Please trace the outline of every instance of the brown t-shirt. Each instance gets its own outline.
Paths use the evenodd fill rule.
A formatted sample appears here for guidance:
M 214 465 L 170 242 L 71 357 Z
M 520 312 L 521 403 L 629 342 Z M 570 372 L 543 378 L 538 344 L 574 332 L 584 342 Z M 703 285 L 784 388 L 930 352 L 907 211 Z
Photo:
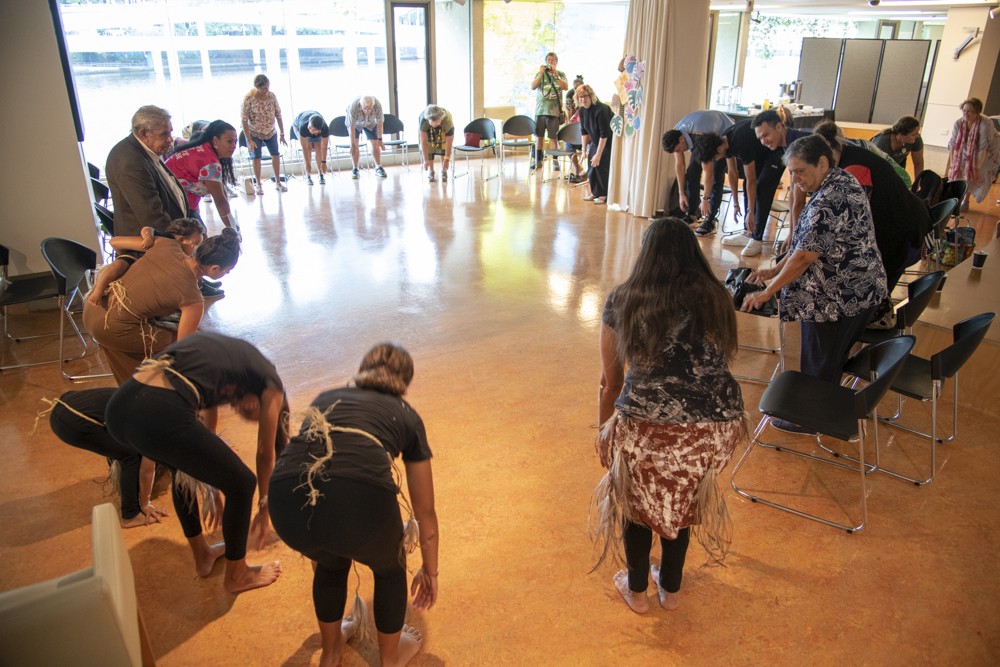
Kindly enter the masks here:
M 100 344 L 111 348 L 127 350 L 142 349 L 139 327 L 142 322 L 151 317 L 163 317 L 177 312 L 181 307 L 205 301 L 197 285 L 197 279 L 186 263 L 187 256 L 178 242 L 167 238 L 157 238 L 152 248 L 133 264 L 118 282 L 124 290 L 124 307 L 119 307 L 117 300 L 108 308 L 110 296 L 102 296 L 101 305 L 92 316 L 84 318 L 90 321 L 89 327 Z M 94 327 L 92 322 L 98 314 L 100 318 L 99 326 Z M 173 337 L 163 337 L 163 344 L 168 343 Z

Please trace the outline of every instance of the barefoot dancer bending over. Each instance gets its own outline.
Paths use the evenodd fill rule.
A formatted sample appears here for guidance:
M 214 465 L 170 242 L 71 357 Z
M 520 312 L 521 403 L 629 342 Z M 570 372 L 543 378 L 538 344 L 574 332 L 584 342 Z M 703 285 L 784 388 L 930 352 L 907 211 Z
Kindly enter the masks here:
M 408 352 L 395 344 L 379 343 L 363 357 L 354 385 L 326 391 L 313 401 L 299 434 L 293 438 L 276 464 L 269 491 L 269 506 L 276 531 L 286 544 L 314 561 L 313 599 L 321 633 L 321 667 L 340 665 L 344 643 L 366 629 L 358 616 L 343 618 L 349 573 L 353 560 L 370 567 L 374 575 L 374 615 L 382 666 L 404 665 L 418 652 L 422 638 L 418 631 L 404 624 L 407 601 L 406 552 L 419 541 L 423 565 L 414 575 L 411 589 L 416 609 L 429 609 L 437 598 L 438 536 L 429 448 L 422 420 L 402 397 L 413 377 L 413 362 Z M 404 528 L 397 499 L 401 480 L 393 460 L 402 455 L 413 514 Z
M 268 534 L 267 489 L 275 459 L 275 445 L 284 401 L 282 383 L 273 364 L 248 342 L 214 333 L 195 333 L 167 347 L 158 357 L 143 362 L 138 371 L 119 388 L 108 404 L 106 415 L 107 431 L 118 441 L 136 449 L 142 455 L 165 464 L 221 491 L 226 500 L 221 522 L 225 545 L 209 545 L 203 536 L 197 509 L 175 491 L 174 507 L 194 555 L 198 575 L 207 576 L 216 560 L 224 554 L 226 561 L 224 588 L 232 594 L 272 584 L 282 572 L 278 561 L 259 566 L 248 566 L 245 559 L 248 536 L 253 533 L 255 548 L 260 548 Z M 256 464 L 257 477 L 214 432 L 218 406 L 229 403 L 245 414 L 259 412 Z M 260 493 L 257 516 L 251 521 L 255 481 Z M 199 419 L 199 410 L 204 412 L 204 422 Z

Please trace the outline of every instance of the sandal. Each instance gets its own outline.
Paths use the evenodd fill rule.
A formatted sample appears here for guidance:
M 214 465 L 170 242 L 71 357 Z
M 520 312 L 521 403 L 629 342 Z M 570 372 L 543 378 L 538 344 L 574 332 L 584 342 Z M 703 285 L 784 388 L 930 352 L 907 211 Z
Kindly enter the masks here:
M 606 204 L 606 197 L 602 196 L 598 197 L 595 197 L 592 199 L 593 203 L 599 205 Z
M 263 195 L 264 193 L 262 186 L 258 185 L 257 184 L 256 190 L 256 194 L 259 195 Z

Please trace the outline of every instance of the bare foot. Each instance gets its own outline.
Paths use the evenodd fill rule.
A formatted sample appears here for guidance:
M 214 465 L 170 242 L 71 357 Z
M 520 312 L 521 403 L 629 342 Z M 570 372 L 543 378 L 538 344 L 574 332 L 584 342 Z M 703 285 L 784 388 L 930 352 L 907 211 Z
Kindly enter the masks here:
M 209 547 L 206 543 L 204 548 L 197 550 L 194 555 L 196 567 L 196 571 L 199 577 L 205 578 L 209 576 L 214 568 L 215 564 L 224 554 L 224 542 L 219 542 Z
M 400 634 L 398 653 L 398 660 L 395 667 L 401 667 L 409 662 L 420 650 L 422 643 L 422 635 L 417 629 L 407 625 L 404 625 Z
M 621 570 L 613 576 L 613 582 L 616 588 L 631 610 L 638 614 L 643 614 L 649 611 L 648 601 L 645 592 L 635 592 L 630 590 L 628 583 L 628 574 L 626 570 Z
M 276 561 L 258 566 L 247 566 L 244 560 L 238 561 L 227 561 L 227 568 L 224 585 L 225 590 L 230 593 L 238 593 L 268 586 L 278 579 L 282 571 L 280 563 Z
M 121 519 L 121 528 L 126 529 L 137 527 L 141 527 L 147 525 L 147 520 L 146 515 L 140 512 L 140 513 L 130 519 Z
M 672 611 L 677 609 L 679 605 L 679 592 L 672 593 L 668 592 L 660 586 L 659 571 L 659 567 L 655 564 L 651 564 L 650 569 L 651 576 L 657 587 L 659 602 L 662 607 L 667 610 Z

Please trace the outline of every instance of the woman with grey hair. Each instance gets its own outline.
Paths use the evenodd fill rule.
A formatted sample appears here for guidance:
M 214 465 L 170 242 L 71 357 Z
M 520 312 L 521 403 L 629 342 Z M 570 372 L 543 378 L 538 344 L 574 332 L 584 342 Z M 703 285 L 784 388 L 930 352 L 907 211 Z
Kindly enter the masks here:
M 447 181 L 448 177 L 447 173 L 451 158 L 454 135 L 454 124 L 450 112 L 442 107 L 432 104 L 425 108 L 418 117 L 420 148 L 425 171 L 428 171 L 428 180 L 433 183 L 436 179 L 434 165 L 434 156 L 439 154 L 442 158 L 442 181 Z
M 852 175 L 837 166 L 830 145 L 819 135 L 810 135 L 794 141 L 785 152 L 784 160 L 794 184 L 811 197 L 803 209 L 793 233 L 789 253 L 772 268 L 759 269 L 750 276 L 752 280 L 771 280 L 764 290 L 747 295 L 741 310 L 757 309 L 781 291 L 783 319 L 800 321 L 801 328 L 801 351 L 800 368 L 803 373 L 838 383 L 850 348 L 864 330 L 876 308 L 887 295 L 886 273 L 877 247 L 871 209 L 864 189 Z M 798 426 L 781 420 L 773 420 L 772 425 L 783 430 L 799 433 L 803 432 Z

